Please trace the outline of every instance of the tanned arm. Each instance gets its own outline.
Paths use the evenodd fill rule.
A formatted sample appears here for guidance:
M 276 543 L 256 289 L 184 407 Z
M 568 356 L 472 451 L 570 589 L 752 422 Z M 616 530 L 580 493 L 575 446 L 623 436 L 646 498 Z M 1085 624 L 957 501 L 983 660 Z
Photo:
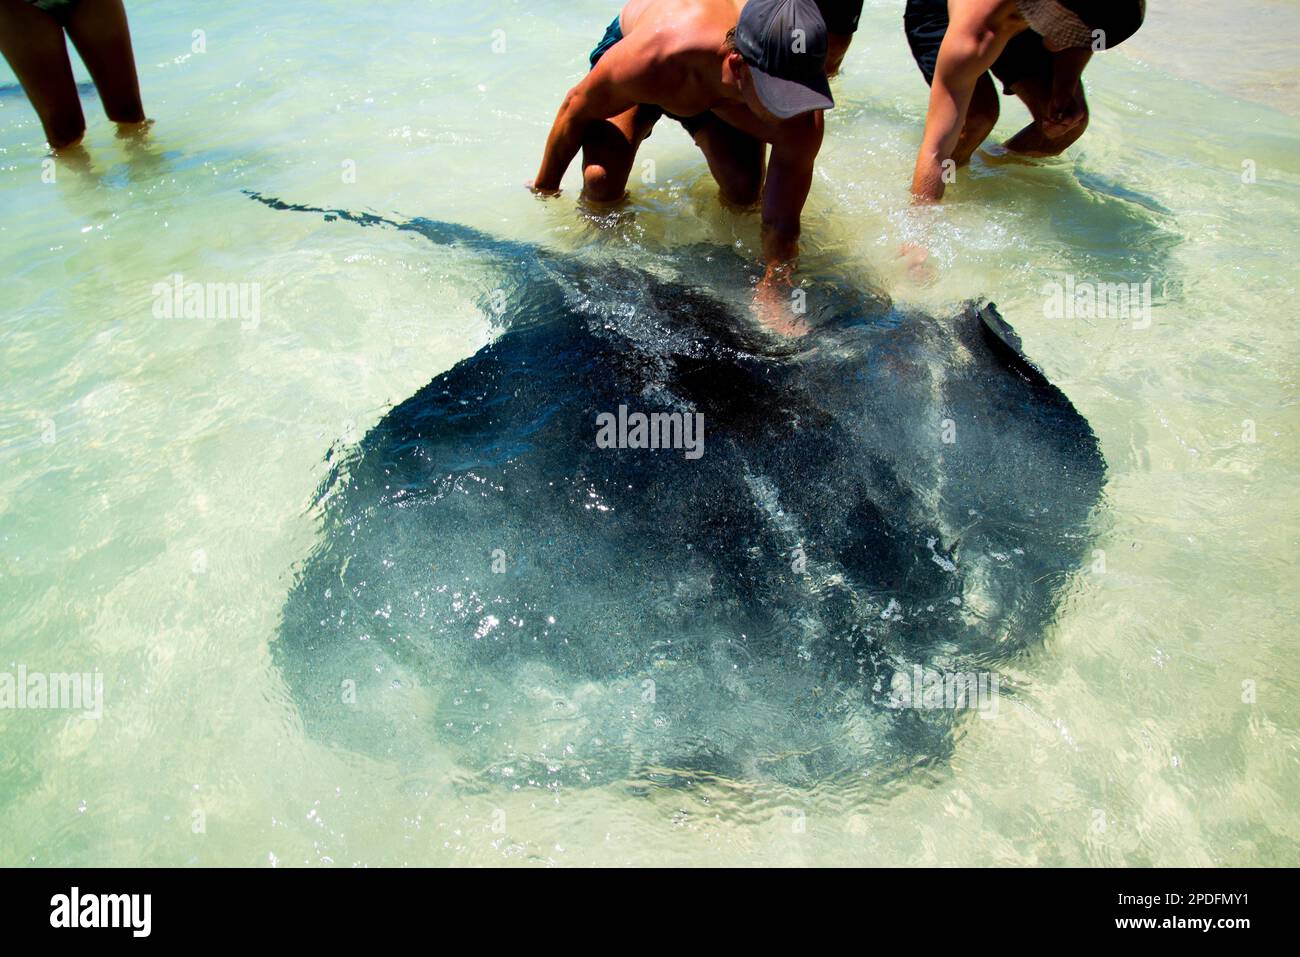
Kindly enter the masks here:
M 643 57 L 632 39 L 625 39 L 610 49 L 590 72 L 565 96 L 549 134 L 538 174 L 529 187 L 540 193 L 557 193 L 566 170 L 581 148 L 586 129 L 590 123 L 618 115 L 645 99 L 644 87 L 648 86 Z
M 938 54 L 923 137 L 914 172 L 912 194 L 917 202 L 938 202 L 944 193 L 944 163 L 951 158 L 960 137 L 976 83 L 1003 51 L 1013 32 L 995 30 L 991 18 L 1001 5 L 1000 0 L 968 0 L 962 4 L 954 0 L 950 5 L 952 16 Z
M 816 111 L 795 117 L 782 123 L 779 136 L 774 137 L 762 200 L 762 231 L 766 274 L 763 281 L 788 280 L 797 263 L 801 216 L 811 185 L 815 160 L 823 140 L 824 126 L 822 112 Z

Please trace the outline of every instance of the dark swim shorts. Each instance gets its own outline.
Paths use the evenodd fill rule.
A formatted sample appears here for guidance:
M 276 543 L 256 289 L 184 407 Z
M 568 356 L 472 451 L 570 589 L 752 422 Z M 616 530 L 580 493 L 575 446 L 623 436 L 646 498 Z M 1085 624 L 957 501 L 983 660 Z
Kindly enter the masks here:
M 66 26 L 70 19 L 77 0 L 27 0 L 28 3 L 52 15 L 62 25 Z
M 864 0 L 815 0 L 826 24 L 829 33 L 842 35 L 848 35 L 856 32 L 863 5 Z
M 593 69 L 606 52 L 623 38 L 620 15 L 613 19 L 601 40 L 592 51 L 589 58 L 590 65 Z M 677 116 L 653 105 L 643 104 L 642 110 L 657 110 L 660 115 L 665 115 L 681 124 L 692 137 L 709 121 L 710 113 L 706 112 L 688 117 Z
M 939 50 L 949 22 L 947 0 L 908 0 L 904 16 L 905 32 L 914 57 L 928 84 L 932 83 Z M 1026 30 L 1013 37 L 991 68 L 991 72 L 1002 82 L 1004 94 L 1014 93 L 1011 87 L 1023 79 L 1033 76 L 1051 79 L 1052 60 L 1039 35 L 1031 30 Z

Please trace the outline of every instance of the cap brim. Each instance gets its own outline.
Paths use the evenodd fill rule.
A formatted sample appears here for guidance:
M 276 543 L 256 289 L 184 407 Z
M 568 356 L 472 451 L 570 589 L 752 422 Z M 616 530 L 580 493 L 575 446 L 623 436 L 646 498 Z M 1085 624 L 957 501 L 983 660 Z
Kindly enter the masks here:
M 765 108 L 780 119 L 786 119 L 814 110 L 825 110 L 833 107 L 834 103 L 826 76 L 821 74 L 806 81 L 796 81 L 776 77 L 750 66 L 749 71 L 753 79 L 756 93 Z

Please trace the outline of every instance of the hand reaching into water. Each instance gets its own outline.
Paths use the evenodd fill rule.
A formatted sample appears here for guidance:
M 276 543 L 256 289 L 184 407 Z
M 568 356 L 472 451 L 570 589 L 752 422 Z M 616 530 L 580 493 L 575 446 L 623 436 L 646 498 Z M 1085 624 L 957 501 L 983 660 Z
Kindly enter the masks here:
M 559 196 L 562 191 L 558 188 L 537 187 L 535 180 L 530 180 L 525 183 L 526 188 L 535 194 L 543 198 Z
M 756 287 L 751 307 L 756 319 L 766 328 L 780 335 L 791 337 L 803 336 L 809 332 L 809 327 L 803 315 L 796 311 L 796 291 L 788 271 L 769 270 Z
M 937 269 L 926 247 L 914 242 L 908 241 L 902 244 L 896 259 L 905 269 L 910 278 L 919 285 L 926 285 L 934 281 L 937 277 Z

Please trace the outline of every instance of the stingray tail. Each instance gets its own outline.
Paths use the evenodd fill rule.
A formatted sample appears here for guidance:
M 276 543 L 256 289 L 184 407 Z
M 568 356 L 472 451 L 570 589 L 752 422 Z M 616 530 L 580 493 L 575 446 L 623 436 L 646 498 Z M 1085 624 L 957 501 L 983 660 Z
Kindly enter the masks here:
M 537 250 L 528 244 L 502 240 L 467 226 L 419 217 L 403 222 L 369 212 L 355 212 L 339 208 L 327 208 L 287 202 L 246 188 L 243 193 L 251 199 L 275 210 L 319 214 L 328 222 L 341 220 L 365 227 L 376 226 L 418 233 L 436 245 L 465 247 L 498 255 L 538 254 Z

